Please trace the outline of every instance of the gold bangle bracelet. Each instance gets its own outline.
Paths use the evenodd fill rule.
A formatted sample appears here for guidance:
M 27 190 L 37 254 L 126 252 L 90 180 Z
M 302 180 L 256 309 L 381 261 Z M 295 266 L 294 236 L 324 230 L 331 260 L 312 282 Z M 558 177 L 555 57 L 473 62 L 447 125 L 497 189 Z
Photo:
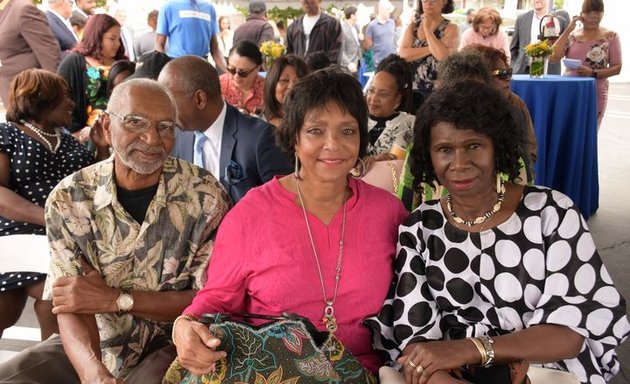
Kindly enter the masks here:
M 478 365 L 482 366 L 486 364 L 488 360 L 488 357 L 485 349 L 482 343 L 479 339 L 475 338 L 469 338 L 469 339 L 475 346 L 478 350 L 480 354 L 481 359 L 481 363 Z
M 177 346 L 176 345 L 175 336 L 175 329 L 177 322 L 181 320 L 194 321 L 198 321 L 198 318 L 193 315 L 188 314 L 184 314 L 179 316 L 174 320 L 172 327 L 172 332 L 171 336 L 173 345 Z

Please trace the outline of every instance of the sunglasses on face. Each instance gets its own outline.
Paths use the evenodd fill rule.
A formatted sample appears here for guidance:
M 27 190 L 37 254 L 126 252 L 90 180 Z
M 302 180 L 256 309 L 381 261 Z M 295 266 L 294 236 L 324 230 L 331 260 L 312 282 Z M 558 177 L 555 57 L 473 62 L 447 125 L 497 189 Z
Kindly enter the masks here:
M 508 68 L 506 69 L 498 69 L 493 71 L 492 74 L 494 77 L 498 77 L 501 80 L 507 80 L 511 79 L 512 75 L 512 68 Z
M 240 69 L 237 69 L 233 67 L 229 66 L 226 67 L 226 70 L 232 75 L 237 75 L 244 78 L 251 74 L 252 72 L 258 68 L 258 65 L 248 71 Z

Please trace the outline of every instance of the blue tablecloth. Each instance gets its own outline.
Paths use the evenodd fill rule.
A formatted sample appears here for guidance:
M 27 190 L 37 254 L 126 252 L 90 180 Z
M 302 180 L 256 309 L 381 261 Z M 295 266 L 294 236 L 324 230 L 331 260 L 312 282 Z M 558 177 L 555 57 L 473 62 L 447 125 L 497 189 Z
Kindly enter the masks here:
M 512 88 L 526 103 L 530 111 L 538 142 L 538 158 L 535 168 L 535 184 L 546 186 L 562 192 L 571 198 L 583 214 L 586 219 L 598 209 L 599 199 L 597 144 L 596 96 L 594 79 L 586 78 L 549 75 L 541 79 L 533 79 L 526 75 L 513 75 Z

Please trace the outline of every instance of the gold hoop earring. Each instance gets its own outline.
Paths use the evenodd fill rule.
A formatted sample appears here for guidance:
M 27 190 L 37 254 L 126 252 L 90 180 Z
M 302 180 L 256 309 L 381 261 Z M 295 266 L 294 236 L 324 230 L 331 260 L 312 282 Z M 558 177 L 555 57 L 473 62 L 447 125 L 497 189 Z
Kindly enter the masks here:
M 299 169 L 299 159 L 296 153 L 295 156 L 295 164 L 294 175 L 295 179 L 300 180 Z
M 362 178 L 366 174 L 367 170 L 364 161 L 359 157 L 357 161 L 357 163 L 354 168 L 351 169 L 349 173 L 351 177 L 355 178 L 356 179 Z

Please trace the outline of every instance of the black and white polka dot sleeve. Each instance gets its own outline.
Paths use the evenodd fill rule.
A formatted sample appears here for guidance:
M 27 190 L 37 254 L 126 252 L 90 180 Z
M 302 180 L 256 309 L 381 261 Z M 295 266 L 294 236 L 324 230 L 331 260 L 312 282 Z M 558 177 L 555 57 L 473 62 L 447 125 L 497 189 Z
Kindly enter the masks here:
M 424 240 L 422 211 L 416 210 L 400 226 L 396 260 L 394 267 L 394 278 L 385 302 L 378 316 L 366 320 L 366 324 L 374 330 L 374 347 L 380 352 L 386 354 L 388 359 L 393 360 L 397 359 L 402 350 L 410 343 L 428 340 L 437 340 L 442 339 L 443 333 L 440 327 L 441 313 L 434 298 L 430 292 L 425 271 L 427 267 L 425 258 L 430 256 Z

